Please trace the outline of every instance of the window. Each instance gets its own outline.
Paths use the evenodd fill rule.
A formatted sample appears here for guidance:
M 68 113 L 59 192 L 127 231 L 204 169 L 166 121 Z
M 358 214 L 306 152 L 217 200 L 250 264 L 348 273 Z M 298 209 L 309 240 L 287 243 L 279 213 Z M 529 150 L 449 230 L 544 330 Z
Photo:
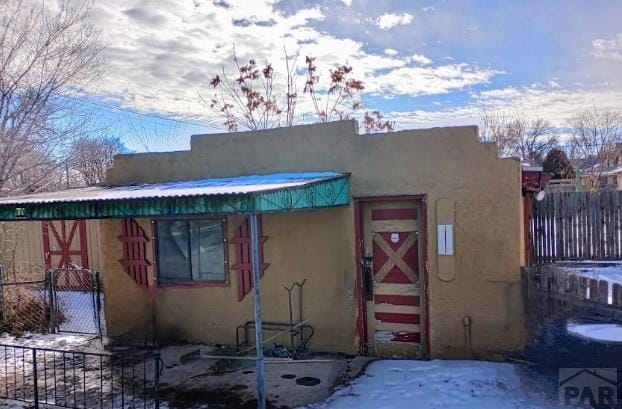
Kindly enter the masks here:
M 159 284 L 194 282 L 225 282 L 227 278 L 224 232 L 224 224 L 222 220 L 208 219 L 200 220 L 161 220 L 156 223 L 156 236 L 158 280 Z

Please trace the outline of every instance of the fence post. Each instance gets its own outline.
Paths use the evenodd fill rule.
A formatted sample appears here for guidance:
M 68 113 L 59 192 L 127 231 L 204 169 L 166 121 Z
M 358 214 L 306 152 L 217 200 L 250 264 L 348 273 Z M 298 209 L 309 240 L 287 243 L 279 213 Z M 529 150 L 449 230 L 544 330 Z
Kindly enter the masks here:
M 0 314 L 0 319 L 3 325 L 6 321 L 6 315 L 4 301 L 4 287 L 3 283 L 4 275 L 4 271 L 2 265 L 0 265 Z
M 56 328 L 55 321 L 56 320 L 55 313 L 55 307 L 53 290 L 52 275 L 52 271 L 46 271 L 46 277 L 45 281 L 48 292 L 48 296 L 49 302 L 48 300 L 49 310 L 49 333 L 55 333 L 55 326 Z
M 101 292 L 100 281 L 100 275 L 99 271 L 95 271 L 95 277 L 96 285 L 95 289 L 96 293 L 96 310 L 97 328 L 101 339 L 103 335 L 102 325 L 101 318 L 101 295 L 100 290 Z
M 159 392 L 160 370 L 160 353 L 157 349 L 154 353 L 154 366 L 155 370 L 154 379 L 154 384 L 155 404 L 155 409 L 159 409 Z
M 33 377 L 34 399 L 34 407 L 35 409 L 39 409 L 39 402 L 38 383 L 37 362 L 36 348 L 32 348 L 33 370 Z

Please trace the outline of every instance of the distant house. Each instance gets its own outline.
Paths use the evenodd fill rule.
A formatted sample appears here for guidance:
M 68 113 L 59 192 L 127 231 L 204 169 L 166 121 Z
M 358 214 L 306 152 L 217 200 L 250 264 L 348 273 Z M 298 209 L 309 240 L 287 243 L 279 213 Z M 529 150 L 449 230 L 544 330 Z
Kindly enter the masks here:
M 253 264 L 260 270 L 263 318 L 267 343 L 299 344 L 306 335 L 310 350 L 404 357 L 492 357 L 524 347 L 526 338 L 521 291 L 521 267 L 525 260 L 521 163 L 515 158 L 498 158 L 496 146 L 478 142 L 477 127 L 453 127 L 361 135 L 354 120 L 260 131 L 193 136 L 188 151 L 118 155 L 107 179 L 110 185 L 0 199 L 0 220 L 100 219 L 100 261 L 104 283 L 106 328 L 109 336 L 230 344 L 243 341 L 253 322 Z M 313 331 L 305 334 L 287 332 L 304 327 Z
M 601 190 L 622 190 L 622 144 L 616 144 L 616 151 L 612 156 L 610 163 L 606 164 L 600 163 L 593 158 L 588 158 L 580 162 L 577 167 L 583 186 L 590 188 Z

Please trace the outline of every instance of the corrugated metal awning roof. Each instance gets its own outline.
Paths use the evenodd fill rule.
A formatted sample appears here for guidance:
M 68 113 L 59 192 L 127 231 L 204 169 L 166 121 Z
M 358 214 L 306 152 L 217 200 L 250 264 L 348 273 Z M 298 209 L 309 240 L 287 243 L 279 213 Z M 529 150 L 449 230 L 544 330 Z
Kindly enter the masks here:
M 178 181 L 162 183 L 87 187 L 1 198 L 0 203 L 0 220 L 39 220 L 62 219 L 159 216 L 238 213 L 283 211 L 349 204 L 349 193 L 348 174 L 333 172 L 308 172 L 304 173 L 286 173 Z

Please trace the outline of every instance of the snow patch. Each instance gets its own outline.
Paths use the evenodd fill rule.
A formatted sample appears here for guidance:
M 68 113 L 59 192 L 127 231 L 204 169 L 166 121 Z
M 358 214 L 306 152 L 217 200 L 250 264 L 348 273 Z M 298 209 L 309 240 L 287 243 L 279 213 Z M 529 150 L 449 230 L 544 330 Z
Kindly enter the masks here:
M 617 342 L 622 342 L 622 326 L 615 324 L 602 323 L 588 324 L 581 324 L 571 322 L 567 324 L 567 330 L 570 334 L 584 338 L 600 341 Z
M 325 402 L 307 407 L 319 409 L 380 409 L 411 409 L 415 406 L 423 408 L 457 408 L 500 409 L 509 408 L 551 409 L 559 407 L 557 403 L 546 400 L 542 395 L 525 390 L 513 364 L 478 361 L 414 361 L 384 360 L 371 363 L 363 375 L 351 385 L 339 390 Z

